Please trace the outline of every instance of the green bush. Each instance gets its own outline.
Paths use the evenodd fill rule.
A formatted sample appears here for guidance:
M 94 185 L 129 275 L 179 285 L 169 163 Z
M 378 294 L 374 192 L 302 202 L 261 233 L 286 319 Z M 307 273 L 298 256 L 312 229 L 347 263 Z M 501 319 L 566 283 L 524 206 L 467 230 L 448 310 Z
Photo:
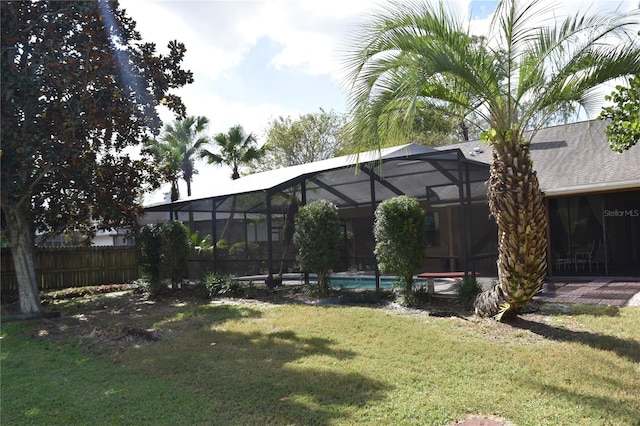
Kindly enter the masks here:
M 189 230 L 182 222 L 176 221 L 164 222 L 161 227 L 162 263 L 161 274 L 165 277 L 170 279 L 173 288 L 176 288 L 177 284 L 188 276 L 188 259 L 190 247 L 189 236 Z
M 231 245 L 228 251 L 230 257 L 239 259 L 254 260 L 260 258 L 261 251 L 261 247 L 258 243 L 254 242 L 238 242 Z
M 149 224 L 142 227 L 139 232 L 137 238 L 138 260 L 141 270 L 149 281 L 149 292 L 155 297 L 167 289 L 162 280 L 168 278 L 174 288 L 182 279 L 186 278 L 188 272 L 189 236 L 187 227 L 177 220 L 161 224 Z
M 413 290 L 413 271 L 420 266 L 425 257 L 425 250 L 427 246 L 426 235 L 426 215 L 416 198 L 405 196 L 398 196 L 384 201 L 379 205 L 375 212 L 374 233 L 376 244 L 374 251 L 379 267 L 382 271 L 395 274 L 401 279 L 404 285 L 405 298 L 410 301 Z
M 218 296 L 229 297 L 242 297 L 248 294 L 243 287 L 241 282 L 232 279 L 226 275 L 215 273 L 210 273 L 196 283 L 195 289 L 197 296 L 205 298 L 210 298 Z
M 341 249 L 340 221 L 337 207 L 332 203 L 326 200 L 317 200 L 300 208 L 295 219 L 294 245 L 296 249 L 296 259 L 302 270 L 317 273 L 318 289 L 320 294 L 327 294 L 329 287 L 329 274 L 337 260 Z
M 454 284 L 454 290 L 457 296 L 459 302 L 468 307 L 472 305 L 477 295 L 482 292 L 482 288 L 477 281 L 476 277 L 472 276 L 468 276 L 460 279 Z
M 163 288 L 161 281 L 162 257 L 162 247 L 161 226 L 156 224 L 149 224 L 142 227 L 139 231 L 136 240 L 137 245 L 138 261 L 140 268 L 147 279 L 149 284 L 148 289 L 152 296 L 157 296 L 162 292 Z

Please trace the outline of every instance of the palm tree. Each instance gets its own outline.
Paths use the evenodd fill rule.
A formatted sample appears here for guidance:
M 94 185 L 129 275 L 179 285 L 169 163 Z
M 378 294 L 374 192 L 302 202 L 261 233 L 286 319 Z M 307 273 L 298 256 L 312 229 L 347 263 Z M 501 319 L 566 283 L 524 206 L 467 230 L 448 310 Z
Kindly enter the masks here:
M 166 180 L 171 183 L 171 200 L 175 201 L 179 199 L 178 181 L 180 177 L 185 180 L 187 187 L 187 195 L 191 197 L 191 183 L 197 171 L 194 166 L 195 157 L 199 154 L 201 147 L 209 141 L 208 137 L 203 134 L 209 122 L 207 118 L 202 116 L 189 116 L 182 120 L 178 120 L 171 124 L 166 124 L 159 138 L 151 141 L 147 144 L 147 148 L 159 162 L 161 170 Z
M 255 136 L 251 133 L 247 135 L 241 125 L 237 125 L 230 128 L 227 134 L 221 133 L 217 134 L 214 139 L 220 150 L 219 154 L 203 148 L 200 152 L 200 156 L 210 164 L 223 165 L 231 166 L 232 172 L 231 176 L 232 180 L 236 180 L 240 178 L 239 168 L 249 164 L 253 161 L 258 160 L 264 155 L 265 151 L 255 146 L 256 142 Z M 232 221 L 235 213 L 236 201 L 236 197 L 233 196 L 230 216 L 226 223 L 219 240 L 223 240 L 229 225 Z
M 261 158 L 264 154 L 263 150 L 254 146 L 256 143 L 256 139 L 252 132 L 247 135 L 241 125 L 237 125 L 230 128 L 227 134 L 220 133 L 215 136 L 214 140 L 220 149 L 220 153 L 218 154 L 203 148 L 201 152 L 201 157 L 207 160 L 209 164 L 226 165 L 231 166 L 232 172 L 231 177 L 234 181 L 240 177 L 239 168 Z
M 482 300 L 489 300 L 487 309 L 476 304 L 476 312 L 486 316 L 521 309 L 541 287 L 546 273 L 547 223 L 543 201 L 529 151 L 530 138 L 560 111 L 573 112 L 582 109 L 593 113 L 602 100 L 594 89 L 602 83 L 640 72 L 640 44 L 632 28 L 638 21 L 639 13 L 600 12 L 596 14 L 581 13 L 558 22 L 554 18 L 554 7 L 539 1 L 500 0 L 486 38 L 473 38 L 468 31 L 469 26 L 442 3 L 434 6 L 425 1 L 391 5 L 377 14 L 355 34 L 353 51 L 347 57 L 350 89 L 350 106 L 353 118 L 350 129 L 351 137 L 360 144 L 372 140 L 379 146 L 400 141 L 410 132 L 418 109 L 426 105 L 449 113 L 459 111 L 478 114 L 489 129 L 483 133 L 483 140 L 493 147 L 488 194 L 490 210 L 498 225 L 498 284 Z

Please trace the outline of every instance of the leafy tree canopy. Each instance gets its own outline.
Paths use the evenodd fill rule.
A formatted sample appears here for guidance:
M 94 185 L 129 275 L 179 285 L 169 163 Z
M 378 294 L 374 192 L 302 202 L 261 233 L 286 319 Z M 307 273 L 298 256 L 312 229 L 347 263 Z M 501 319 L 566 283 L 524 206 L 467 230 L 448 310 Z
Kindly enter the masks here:
M 168 54 L 157 54 L 155 44 L 143 42 L 134 22 L 115 1 L 2 1 L 1 6 L 1 74 L 2 138 L 1 197 L 3 228 L 7 230 L 15 262 L 22 265 L 17 270 L 20 287 L 35 285 L 35 274 L 30 263 L 33 235 L 36 230 L 51 234 L 74 228 L 91 235 L 97 222 L 102 229 L 134 223 L 140 209 L 139 198 L 142 189 L 157 182 L 149 161 L 130 157 L 127 148 L 134 147 L 158 133 L 161 123 L 155 108 L 162 103 L 182 117 L 186 113 L 180 98 L 168 92 L 193 81 L 192 73 L 180 67 L 186 50 L 184 45 L 175 41 L 168 43 Z M 21 308 L 36 311 L 38 303 L 23 305 L 23 298 L 38 299 L 21 292 Z
M 335 157 L 343 152 L 344 148 L 343 128 L 346 118 L 332 111 L 326 112 L 321 108 L 319 112 L 301 115 L 296 120 L 289 116 L 285 118 L 281 116 L 271 121 L 266 131 L 265 156 L 255 167 L 258 171 L 272 170 L 277 168 L 303 164 Z
M 2 207 L 25 207 L 38 230 L 58 232 L 67 227 L 90 227 L 90 220 L 100 220 L 105 226 L 120 225 L 125 219 L 134 220 L 141 187 L 150 177 L 146 161 L 133 159 L 122 150 L 136 145 L 156 133 L 161 124 L 155 108 L 162 100 L 177 113 L 183 114 L 185 109 L 179 98 L 168 94 L 168 90 L 192 82 L 192 74 L 179 67 L 186 49 L 181 43 L 170 42 L 168 55 L 156 55 L 154 43 L 143 43 L 133 21 L 113 2 L 2 2 Z
M 612 101 L 614 105 L 605 107 L 599 117 L 601 119 L 608 119 L 612 122 L 606 127 L 606 132 L 611 149 L 617 152 L 622 152 L 637 144 L 640 139 L 640 75 L 637 75 L 629 81 L 629 87 L 618 85 L 615 92 L 605 97 L 607 101 Z

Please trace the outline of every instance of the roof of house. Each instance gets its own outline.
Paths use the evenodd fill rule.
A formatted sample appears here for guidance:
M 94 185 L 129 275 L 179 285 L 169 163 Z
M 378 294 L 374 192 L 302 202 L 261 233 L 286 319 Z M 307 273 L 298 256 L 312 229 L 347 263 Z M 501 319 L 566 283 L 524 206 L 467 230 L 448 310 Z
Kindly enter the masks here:
M 543 193 L 547 196 L 568 195 L 619 189 L 640 188 L 640 146 L 637 145 L 621 153 L 614 152 L 609 146 L 605 132 L 607 121 L 593 120 L 555 126 L 539 130 L 534 136 L 530 148 L 531 155 Z M 492 159 L 492 149 L 478 140 L 440 147 L 440 149 L 460 148 L 468 159 L 489 163 Z

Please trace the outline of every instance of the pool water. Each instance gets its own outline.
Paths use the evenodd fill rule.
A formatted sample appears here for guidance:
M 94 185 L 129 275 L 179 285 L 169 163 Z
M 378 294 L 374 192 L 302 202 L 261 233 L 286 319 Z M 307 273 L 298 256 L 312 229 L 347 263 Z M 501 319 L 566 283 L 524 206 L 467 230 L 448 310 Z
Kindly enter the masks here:
M 330 280 L 330 285 L 334 288 L 368 288 L 375 289 L 375 277 L 371 276 L 332 276 Z M 380 277 L 380 288 L 393 288 L 397 281 L 397 277 Z M 426 279 L 414 279 L 414 286 L 426 286 L 427 282 Z M 435 284 L 449 282 L 448 280 L 439 280 L 435 279 Z

